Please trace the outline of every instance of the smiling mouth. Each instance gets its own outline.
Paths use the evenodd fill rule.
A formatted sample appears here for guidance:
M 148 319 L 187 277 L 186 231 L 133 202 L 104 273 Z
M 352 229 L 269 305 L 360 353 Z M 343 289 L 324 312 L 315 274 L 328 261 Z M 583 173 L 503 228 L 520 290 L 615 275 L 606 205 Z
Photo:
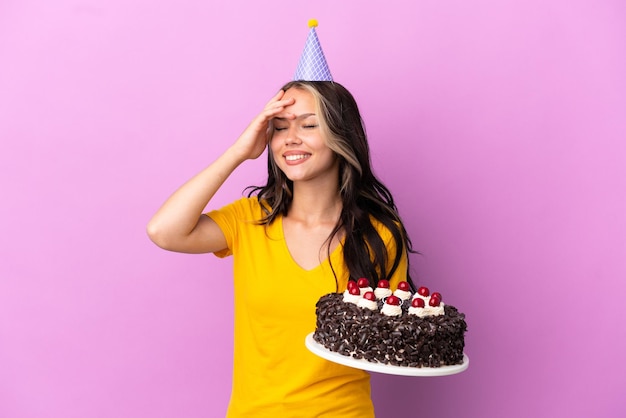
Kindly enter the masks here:
M 286 161 L 296 161 L 308 158 L 311 155 L 309 154 L 299 154 L 295 155 L 291 155 L 285 156 Z

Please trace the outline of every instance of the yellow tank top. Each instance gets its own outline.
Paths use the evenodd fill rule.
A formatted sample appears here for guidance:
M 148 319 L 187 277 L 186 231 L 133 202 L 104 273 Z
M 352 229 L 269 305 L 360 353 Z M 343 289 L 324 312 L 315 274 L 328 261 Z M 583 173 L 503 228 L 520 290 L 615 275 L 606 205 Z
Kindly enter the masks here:
M 375 416 L 370 395 L 369 374 L 364 371 L 336 364 L 312 354 L 304 345 L 305 337 L 316 328 L 315 304 L 321 296 L 336 291 L 335 280 L 328 259 L 311 270 L 304 270 L 292 259 L 284 239 L 281 216 L 268 226 L 255 224 L 264 215 L 257 198 L 243 198 L 221 209 L 207 214 L 219 225 L 227 240 L 228 249 L 215 254 L 219 257 L 234 256 L 234 353 L 233 384 L 227 417 L 346 417 L 362 418 Z M 346 288 L 348 276 L 343 263 L 341 245 L 329 256 L 337 277 L 340 292 Z M 393 286 L 406 277 L 406 256 L 391 281 Z M 386 243 L 390 240 L 389 231 L 378 229 Z M 395 246 L 389 253 L 394 254 Z

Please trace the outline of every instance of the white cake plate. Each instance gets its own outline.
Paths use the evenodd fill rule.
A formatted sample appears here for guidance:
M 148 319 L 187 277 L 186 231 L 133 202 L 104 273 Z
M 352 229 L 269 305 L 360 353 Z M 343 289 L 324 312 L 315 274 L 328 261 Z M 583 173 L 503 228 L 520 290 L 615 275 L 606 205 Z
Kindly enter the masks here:
M 436 367 L 413 367 L 389 365 L 378 363 L 370 362 L 364 359 L 358 359 L 331 351 L 313 339 L 313 333 L 309 333 L 305 339 L 305 345 L 311 352 L 327 360 L 343 365 L 368 371 L 387 374 L 409 376 L 431 377 L 451 375 L 465 371 L 469 366 L 469 360 L 468 356 L 464 354 L 462 363 L 458 365 Z

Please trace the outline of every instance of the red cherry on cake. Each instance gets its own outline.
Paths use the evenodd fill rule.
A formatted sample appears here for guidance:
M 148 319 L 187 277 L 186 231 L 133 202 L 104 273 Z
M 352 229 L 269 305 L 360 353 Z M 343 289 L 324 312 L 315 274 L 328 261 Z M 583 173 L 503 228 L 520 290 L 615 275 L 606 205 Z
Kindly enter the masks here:
M 442 297 L 440 293 L 438 292 L 433 292 L 431 296 L 431 298 L 435 298 L 439 299 L 440 302 L 442 299 Z
M 435 297 L 431 297 L 429 301 L 429 305 L 433 307 L 436 307 L 440 305 L 441 301 L 439 298 Z
M 400 281 L 398 284 L 397 288 L 400 290 L 404 291 L 408 291 L 410 290 L 410 286 L 409 286 L 408 282 L 404 281 Z
M 400 299 L 397 297 L 393 295 L 392 295 L 388 297 L 387 297 L 385 301 L 387 304 L 392 305 L 400 305 Z
M 389 281 L 384 279 L 382 279 L 378 281 L 377 287 L 382 288 L 389 288 L 390 286 Z
M 374 293 L 375 292 L 369 291 L 364 293 L 363 298 L 372 301 L 376 301 L 376 297 Z
M 426 287 L 423 286 L 418 288 L 417 293 L 422 296 L 425 297 L 429 296 L 429 289 Z
M 369 280 L 366 278 L 359 278 L 357 282 L 358 287 L 362 288 L 369 287 Z
M 411 306 L 415 308 L 423 308 L 425 307 L 425 303 L 424 300 L 418 297 L 419 298 L 414 298 L 411 303 Z
M 348 289 L 349 294 L 354 295 L 360 295 L 360 291 L 358 287 L 354 286 Z
M 347 289 L 350 290 L 352 288 L 358 288 L 358 287 L 357 283 L 353 280 L 349 280 L 347 283 Z

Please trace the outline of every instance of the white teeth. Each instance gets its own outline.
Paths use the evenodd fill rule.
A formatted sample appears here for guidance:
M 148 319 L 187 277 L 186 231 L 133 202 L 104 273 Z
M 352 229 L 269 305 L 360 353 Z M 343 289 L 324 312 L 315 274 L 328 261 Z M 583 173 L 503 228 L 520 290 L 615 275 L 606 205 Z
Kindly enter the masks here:
M 294 161 L 303 159 L 308 157 L 308 155 L 302 154 L 300 155 L 290 155 L 285 157 L 287 161 Z

